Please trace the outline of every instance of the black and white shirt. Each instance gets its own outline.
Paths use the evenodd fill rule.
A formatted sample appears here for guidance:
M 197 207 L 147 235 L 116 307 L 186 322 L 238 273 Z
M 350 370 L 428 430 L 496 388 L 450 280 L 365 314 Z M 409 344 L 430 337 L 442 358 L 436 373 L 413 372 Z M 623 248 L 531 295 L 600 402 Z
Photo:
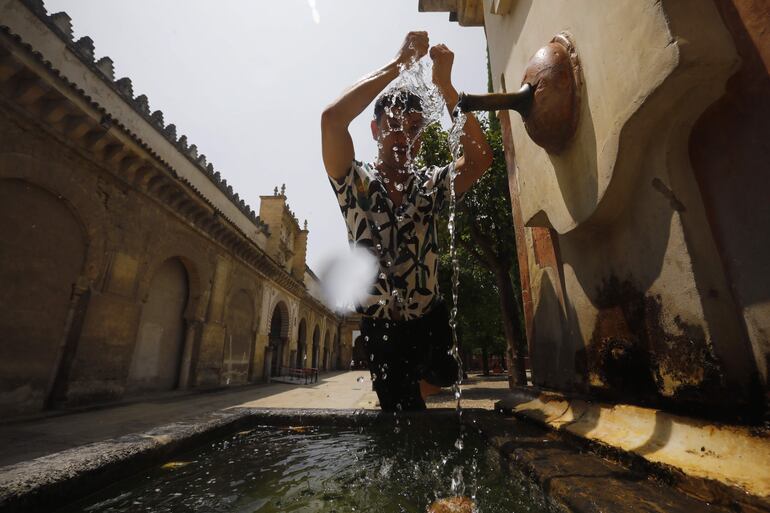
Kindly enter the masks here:
M 340 180 L 330 179 L 346 223 L 351 244 L 370 249 L 379 260 L 379 273 L 366 298 L 356 306 L 356 311 L 368 317 L 391 319 L 395 316 L 403 320 L 418 318 L 428 312 L 439 295 L 437 275 L 438 265 L 438 247 L 435 217 L 449 197 L 449 167 L 432 167 L 410 174 L 406 181 L 401 205 L 394 205 L 388 194 L 380 174 L 373 166 L 354 161 L 347 175 Z

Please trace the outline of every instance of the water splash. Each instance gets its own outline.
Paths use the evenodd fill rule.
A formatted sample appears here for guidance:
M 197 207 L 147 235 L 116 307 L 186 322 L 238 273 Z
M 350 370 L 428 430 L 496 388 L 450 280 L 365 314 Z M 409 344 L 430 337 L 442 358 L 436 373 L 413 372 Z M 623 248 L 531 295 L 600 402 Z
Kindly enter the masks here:
M 458 465 L 453 469 L 451 481 L 451 490 L 455 495 L 460 496 L 465 495 L 465 488 L 463 474 L 463 466 Z
M 396 94 L 401 91 L 406 91 L 415 95 L 421 99 L 423 123 L 419 130 L 413 134 L 408 134 L 405 155 L 406 160 L 404 168 L 398 171 L 402 173 L 414 173 L 418 171 L 415 160 L 412 156 L 414 145 L 419 139 L 426 127 L 434 123 L 440 123 L 446 106 L 445 100 L 435 85 L 428 79 L 432 74 L 432 61 L 426 57 L 417 61 L 399 65 L 399 76 L 385 91 L 382 95 Z M 397 119 L 401 113 L 400 120 L 402 123 L 404 118 L 401 112 L 396 113 L 391 107 L 385 107 L 384 112 L 386 116 Z M 399 131 L 403 130 L 403 124 L 398 122 L 397 128 L 391 129 L 385 124 L 384 136 L 393 131 Z M 383 182 L 388 183 L 387 177 L 383 177 Z M 378 148 L 382 150 L 382 145 L 378 141 Z
M 449 132 L 448 142 L 452 158 L 449 170 L 450 175 L 449 186 L 449 208 L 448 229 L 450 236 L 450 253 L 452 285 L 452 303 L 449 322 L 452 335 L 452 344 L 449 354 L 457 361 L 458 371 L 457 379 L 452 386 L 458 417 L 462 415 L 461 401 L 462 363 L 458 348 L 457 323 L 459 280 L 459 262 L 457 257 L 456 236 L 456 210 L 457 196 L 455 186 L 455 180 L 458 174 L 455 164 L 461 155 L 461 143 L 467 118 L 466 114 L 455 108 L 452 114 L 452 125 Z M 406 172 L 417 173 L 416 164 L 411 156 L 413 146 L 427 126 L 441 122 L 446 103 L 438 88 L 428 79 L 432 74 L 432 62 L 426 57 L 408 65 L 399 66 L 400 75 L 385 93 L 401 90 L 405 90 L 418 96 L 421 100 L 422 106 L 423 124 L 416 136 L 408 139 Z M 393 113 L 390 108 L 386 108 L 386 114 L 392 117 Z
M 426 126 L 432 123 L 440 122 L 442 118 L 445 105 L 445 101 L 438 89 L 431 81 L 425 78 L 432 76 L 432 62 L 426 56 L 415 63 L 408 66 L 404 65 L 399 66 L 399 76 L 388 89 L 400 90 L 406 90 L 420 97 L 423 109 L 424 126 Z

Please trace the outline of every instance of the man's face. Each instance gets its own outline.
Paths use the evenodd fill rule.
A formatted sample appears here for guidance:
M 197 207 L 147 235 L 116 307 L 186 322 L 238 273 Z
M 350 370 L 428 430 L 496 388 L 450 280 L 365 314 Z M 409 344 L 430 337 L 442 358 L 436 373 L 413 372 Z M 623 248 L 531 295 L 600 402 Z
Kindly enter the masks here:
M 419 152 L 421 144 L 420 136 L 424 121 L 422 112 L 411 110 L 403 111 L 399 108 L 386 109 L 381 116 L 378 123 L 375 119 L 372 123 L 372 132 L 379 145 L 379 160 L 390 167 L 404 168 L 410 160 L 414 160 Z

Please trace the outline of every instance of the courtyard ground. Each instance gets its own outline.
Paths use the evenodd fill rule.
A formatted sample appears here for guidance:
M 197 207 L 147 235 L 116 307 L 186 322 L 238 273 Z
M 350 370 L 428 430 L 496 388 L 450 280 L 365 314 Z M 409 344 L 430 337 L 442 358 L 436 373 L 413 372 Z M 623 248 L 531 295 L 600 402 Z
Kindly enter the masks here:
M 204 393 L 175 393 L 128 403 L 68 413 L 57 413 L 36 419 L 0 424 L 0 467 L 65 450 L 74 447 L 147 430 L 161 425 L 189 420 L 205 413 L 235 407 L 286 408 L 377 409 L 377 396 L 372 390 L 368 371 L 358 371 L 324 373 L 316 384 L 298 385 L 278 383 L 250 386 Z M 507 391 L 507 380 L 503 377 L 470 376 L 463 387 L 463 405 L 467 407 L 492 409 L 495 402 L 503 397 Z M 450 389 L 428 399 L 428 408 L 454 408 L 454 400 Z

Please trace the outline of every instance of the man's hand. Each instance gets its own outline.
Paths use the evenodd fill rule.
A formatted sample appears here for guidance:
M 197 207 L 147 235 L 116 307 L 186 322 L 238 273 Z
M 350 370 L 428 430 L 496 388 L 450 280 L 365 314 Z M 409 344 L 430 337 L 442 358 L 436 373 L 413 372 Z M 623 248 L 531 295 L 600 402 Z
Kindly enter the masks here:
M 365 109 L 390 82 L 397 78 L 403 66 L 409 66 L 427 54 L 429 46 L 428 34 L 424 31 L 416 31 L 407 33 L 401 48 L 394 59 L 381 68 L 366 76 L 342 93 L 342 95 L 324 109 L 321 117 L 322 151 L 324 165 L 329 176 L 337 180 L 342 179 L 347 173 L 355 156 L 353 142 L 348 129 L 349 124 Z
M 399 65 L 409 66 L 417 61 L 427 54 L 429 46 L 429 40 L 427 32 L 423 31 L 412 31 L 407 34 L 401 48 L 396 56 L 396 60 Z
M 454 57 L 454 53 L 443 44 L 439 44 L 430 48 L 430 57 L 433 61 L 432 80 L 438 89 L 442 92 L 451 88 L 451 74 Z
M 455 181 L 455 189 L 458 194 L 465 192 L 476 182 L 491 165 L 493 160 L 492 151 L 476 118 L 472 113 L 468 113 L 463 134 L 460 140 L 463 148 L 463 154 L 455 164 L 458 175 Z M 452 114 L 459 100 L 459 96 L 451 81 L 451 74 L 454 57 L 454 53 L 443 44 L 439 44 L 430 48 L 430 56 L 433 61 L 433 71 L 432 80 L 445 100 L 448 111 Z

